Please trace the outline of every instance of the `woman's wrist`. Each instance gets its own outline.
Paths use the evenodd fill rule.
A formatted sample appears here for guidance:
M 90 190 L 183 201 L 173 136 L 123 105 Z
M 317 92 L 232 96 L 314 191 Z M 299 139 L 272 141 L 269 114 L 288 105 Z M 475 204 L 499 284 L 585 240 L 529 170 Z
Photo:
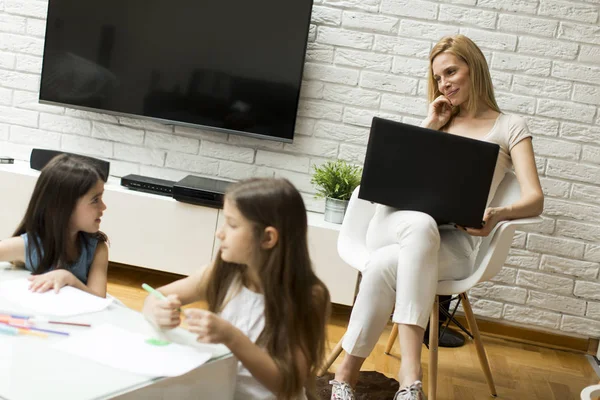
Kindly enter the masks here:
M 427 119 L 423 120 L 421 124 L 421 127 L 428 128 L 430 128 L 431 130 L 432 122 L 428 117 Z
M 494 207 L 496 216 L 497 214 L 498 222 L 508 220 L 510 220 L 511 208 L 510 206 L 507 206 L 503 207 Z
M 441 127 L 432 120 L 428 118 L 422 122 L 421 127 L 435 130 L 439 130 Z

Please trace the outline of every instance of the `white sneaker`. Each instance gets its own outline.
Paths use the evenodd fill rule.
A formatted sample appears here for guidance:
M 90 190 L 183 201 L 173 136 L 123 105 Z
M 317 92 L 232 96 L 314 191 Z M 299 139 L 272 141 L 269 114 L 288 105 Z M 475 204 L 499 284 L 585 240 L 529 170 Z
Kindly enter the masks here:
M 394 396 L 394 400 L 426 400 L 426 397 L 423 391 L 422 386 L 422 381 L 416 381 L 408 387 L 401 388 Z
M 348 383 L 344 382 L 340 382 L 336 380 L 332 380 L 328 382 L 332 385 L 331 400 L 355 400 L 355 396 L 354 391 Z

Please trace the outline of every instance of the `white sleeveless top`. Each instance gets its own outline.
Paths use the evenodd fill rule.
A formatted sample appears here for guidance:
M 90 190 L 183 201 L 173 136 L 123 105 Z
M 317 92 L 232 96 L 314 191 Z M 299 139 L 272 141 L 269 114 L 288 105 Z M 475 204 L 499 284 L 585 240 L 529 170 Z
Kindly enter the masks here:
M 252 291 L 245 287 L 242 288 L 226 305 L 219 315 L 247 335 L 251 341 L 255 343 L 264 328 L 265 323 L 264 312 L 264 295 Z M 234 400 L 277 400 L 276 396 L 254 378 L 241 362 L 238 362 L 238 369 L 236 389 Z M 307 400 L 306 394 L 297 399 L 300 400 Z

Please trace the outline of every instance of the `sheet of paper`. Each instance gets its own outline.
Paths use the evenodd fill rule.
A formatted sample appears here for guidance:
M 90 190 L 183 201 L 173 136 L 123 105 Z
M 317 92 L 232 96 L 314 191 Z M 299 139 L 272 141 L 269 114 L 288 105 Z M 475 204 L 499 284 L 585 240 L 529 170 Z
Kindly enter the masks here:
M 154 345 L 146 342 L 150 337 L 137 333 L 133 333 L 109 324 L 103 324 L 84 332 L 73 333 L 69 338 L 56 343 L 53 348 L 86 358 L 111 367 L 150 377 L 175 376 L 184 374 L 202 365 L 211 358 L 211 353 L 175 343 L 164 345 Z
M 200 343 L 197 341 L 198 335 L 180 327 L 167 330 L 159 330 L 153 327 L 154 337 L 160 338 L 166 340 L 183 345 L 192 347 L 199 351 L 208 352 L 212 355 L 211 360 L 218 359 L 227 355 L 231 354 L 230 348 L 222 344 L 216 344 Z
M 101 311 L 105 309 L 112 303 L 112 299 L 104 299 L 90 294 L 70 286 L 64 287 L 57 293 L 50 291 L 43 293 L 34 293 L 29 290 L 29 282 L 26 278 L 0 282 L 0 295 L 12 303 L 17 304 L 21 307 L 31 311 L 37 315 L 44 315 L 51 316 L 66 317 Z

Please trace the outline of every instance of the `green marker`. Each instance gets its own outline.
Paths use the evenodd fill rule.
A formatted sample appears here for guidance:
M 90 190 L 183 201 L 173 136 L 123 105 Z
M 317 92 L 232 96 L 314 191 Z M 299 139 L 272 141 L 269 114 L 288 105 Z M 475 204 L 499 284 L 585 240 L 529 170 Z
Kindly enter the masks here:
M 167 297 L 165 296 L 157 290 L 153 288 L 149 285 L 145 283 L 143 283 L 142 286 L 142 288 L 159 299 L 163 300 L 167 300 Z
M 153 288 L 149 285 L 145 283 L 143 283 L 142 286 L 142 288 L 159 299 L 162 300 L 168 300 L 167 297 L 157 290 Z M 181 309 L 180 308 L 176 309 L 180 312 L 181 312 Z
M 160 292 L 149 285 L 143 282 L 142 287 L 142 288 L 159 299 L 162 300 L 168 300 L 166 296 L 165 296 Z M 165 346 L 170 344 L 171 342 L 168 341 L 155 338 L 151 338 L 144 341 L 148 344 L 155 346 Z M 181 312 L 181 309 L 178 308 L 178 311 Z

